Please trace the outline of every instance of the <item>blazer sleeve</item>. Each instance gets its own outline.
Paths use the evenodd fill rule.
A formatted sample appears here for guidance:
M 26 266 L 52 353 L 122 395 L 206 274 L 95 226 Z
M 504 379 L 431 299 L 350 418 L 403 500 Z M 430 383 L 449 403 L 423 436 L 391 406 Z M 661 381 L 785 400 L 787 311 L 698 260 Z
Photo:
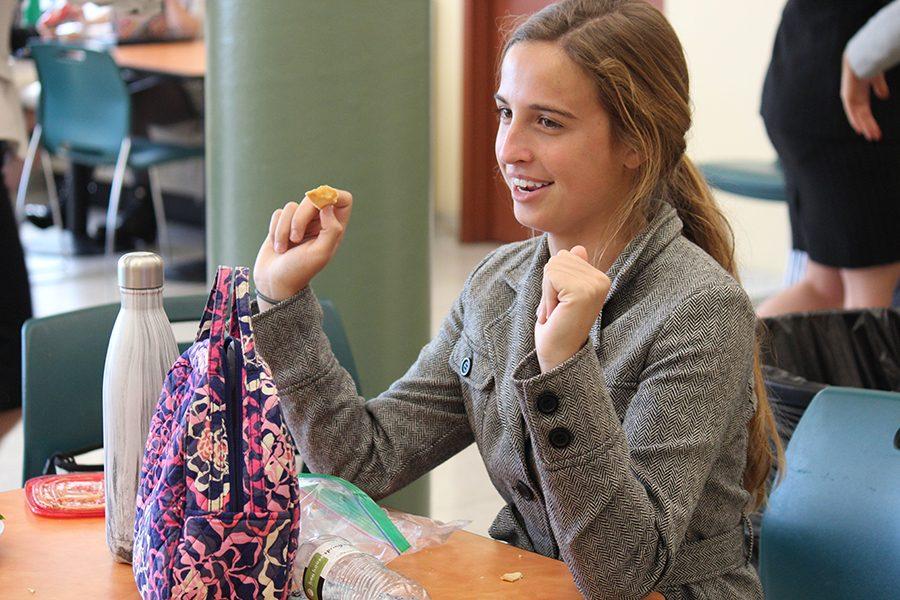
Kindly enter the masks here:
M 873 16 L 849 41 L 845 50 L 847 59 L 854 71 L 859 77 L 868 78 L 889 70 L 900 62 L 900 0 L 894 0 Z
M 536 455 L 536 463 L 551 525 L 561 553 L 582 593 L 589 597 L 642 598 L 667 576 L 711 470 L 725 443 L 727 429 L 739 418 L 743 424 L 752 412 L 747 395 L 752 376 L 755 318 L 747 296 L 736 286 L 701 290 L 682 302 L 661 326 L 652 342 L 638 387 L 621 421 L 612 403 L 595 349 L 590 342 L 568 361 L 541 375 L 534 352 L 522 361 L 513 377 L 519 400 Z M 538 399 L 549 390 L 559 398 L 558 410 L 549 415 L 540 412 Z
M 351 481 L 375 499 L 380 499 L 405 486 L 470 444 L 474 439 L 467 417 L 458 376 L 450 369 L 448 359 L 462 329 L 463 309 L 462 295 L 456 301 L 436 337 L 424 347 L 410 369 L 386 391 L 371 400 L 358 396 L 351 375 L 337 363 L 322 327 L 323 312 L 311 288 L 306 288 L 295 296 L 252 318 L 258 351 L 272 371 L 288 426 L 303 458 L 312 471 L 335 475 Z

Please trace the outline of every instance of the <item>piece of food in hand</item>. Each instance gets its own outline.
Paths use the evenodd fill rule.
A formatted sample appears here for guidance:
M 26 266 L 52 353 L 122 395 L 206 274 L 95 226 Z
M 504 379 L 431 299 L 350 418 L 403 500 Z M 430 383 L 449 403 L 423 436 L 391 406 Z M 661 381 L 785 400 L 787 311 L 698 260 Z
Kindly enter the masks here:
M 501 580 L 507 582 L 514 582 L 520 580 L 525 576 L 520 572 L 513 572 L 511 573 L 507 573 L 501 576 Z
M 327 185 L 322 185 L 313 190 L 306 192 L 306 195 L 319 210 L 321 210 L 327 206 L 337 204 L 338 194 L 337 190 Z

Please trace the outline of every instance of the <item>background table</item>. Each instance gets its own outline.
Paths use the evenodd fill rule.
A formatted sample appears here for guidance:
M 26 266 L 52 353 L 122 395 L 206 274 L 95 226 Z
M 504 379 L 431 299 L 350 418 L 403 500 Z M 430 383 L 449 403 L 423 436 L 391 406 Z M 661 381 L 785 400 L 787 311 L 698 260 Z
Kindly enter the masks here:
M 205 48 L 203 40 L 144 44 L 130 44 L 111 47 L 111 51 L 116 62 L 120 67 L 147 72 L 186 78 L 204 78 L 206 71 L 206 59 Z
M 139 598 L 130 566 L 115 562 L 106 548 L 103 518 L 83 519 L 50 519 L 33 515 L 26 506 L 23 489 L 0 493 L 0 512 L 6 517 L 4 533 L 0 534 L 0 597 L 10 600 L 23 598 L 31 600 L 80 598 L 125 599 Z M 446 544 L 396 559 L 390 567 L 419 581 L 429 592 L 433 600 L 453 600 L 519 598 L 564 600 L 581 598 L 565 565 L 557 561 L 466 532 L 456 532 Z M 515 583 L 501 582 L 500 575 L 518 570 L 526 576 Z

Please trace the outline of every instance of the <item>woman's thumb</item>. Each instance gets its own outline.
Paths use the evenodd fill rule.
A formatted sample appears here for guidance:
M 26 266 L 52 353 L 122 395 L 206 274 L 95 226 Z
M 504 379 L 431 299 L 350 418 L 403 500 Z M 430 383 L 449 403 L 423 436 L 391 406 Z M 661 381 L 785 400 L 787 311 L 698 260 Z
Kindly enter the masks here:
M 320 210 L 320 218 L 322 229 L 319 233 L 316 242 L 319 243 L 325 243 L 329 245 L 335 245 L 340 238 L 343 227 L 334 214 L 334 209 L 333 205 L 329 205 Z
M 588 256 L 585 247 L 580 245 L 576 245 L 570 251 L 572 254 L 585 261 L 588 261 Z
M 888 100 L 890 93 L 889 88 L 885 78 L 884 73 L 880 73 L 873 78 L 872 83 L 876 96 L 882 100 Z

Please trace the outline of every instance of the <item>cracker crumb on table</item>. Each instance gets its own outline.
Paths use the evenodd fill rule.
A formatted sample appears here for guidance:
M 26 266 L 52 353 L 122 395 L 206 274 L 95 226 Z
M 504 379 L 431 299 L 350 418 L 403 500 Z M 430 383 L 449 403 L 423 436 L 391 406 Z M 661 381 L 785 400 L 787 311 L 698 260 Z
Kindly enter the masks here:
M 520 580 L 525 576 L 520 572 L 513 572 L 511 573 L 505 573 L 500 577 L 502 581 L 509 582 L 514 582 Z

